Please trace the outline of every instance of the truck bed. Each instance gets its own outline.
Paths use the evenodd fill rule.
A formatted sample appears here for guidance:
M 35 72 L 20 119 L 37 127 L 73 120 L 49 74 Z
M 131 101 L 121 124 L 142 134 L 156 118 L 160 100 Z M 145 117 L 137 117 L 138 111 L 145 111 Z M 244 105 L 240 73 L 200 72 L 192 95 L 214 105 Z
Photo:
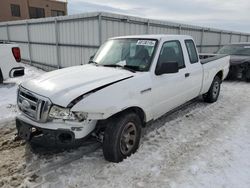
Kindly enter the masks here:
M 13 43 L 9 43 L 4 41 L 0 41 L 0 83 L 4 80 L 11 77 L 15 77 L 24 75 L 24 68 L 19 64 L 17 63 L 21 61 L 21 57 L 20 50 L 17 44 Z M 19 53 L 13 51 L 14 48 L 19 51 Z
M 229 70 L 229 66 L 230 56 L 226 55 L 207 54 L 203 54 L 199 56 L 203 56 L 203 59 L 200 60 L 202 65 L 203 65 L 203 85 L 201 94 L 202 94 L 206 93 L 209 89 L 214 78 L 214 75 L 216 75 L 220 69 L 222 72 L 222 80 L 224 80 L 225 79 L 227 75 Z
M 210 62 L 213 61 L 223 58 L 229 55 L 219 54 L 199 54 L 200 59 L 201 63 L 201 64 L 205 64 Z

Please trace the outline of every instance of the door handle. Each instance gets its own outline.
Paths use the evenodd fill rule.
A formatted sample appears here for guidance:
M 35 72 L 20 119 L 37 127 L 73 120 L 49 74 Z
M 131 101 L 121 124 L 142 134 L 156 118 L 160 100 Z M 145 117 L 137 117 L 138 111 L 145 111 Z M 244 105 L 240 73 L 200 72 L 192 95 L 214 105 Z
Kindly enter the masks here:
M 185 76 L 186 78 L 190 76 L 190 73 L 185 73 Z

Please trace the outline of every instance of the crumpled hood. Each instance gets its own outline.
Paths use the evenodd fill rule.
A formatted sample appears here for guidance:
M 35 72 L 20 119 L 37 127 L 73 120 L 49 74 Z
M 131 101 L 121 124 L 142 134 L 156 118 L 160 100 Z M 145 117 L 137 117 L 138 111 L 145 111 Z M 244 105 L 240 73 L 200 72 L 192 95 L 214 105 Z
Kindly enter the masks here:
M 21 86 L 35 93 L 43 96 L 48 98 L 55 104 L 65 107 L 73 100 L 83 94 L 102 86 L 133 76 L 133 74 L 128 71 L 116 68 L 105 67 L 92 65 L 84 65 L 80 66 L 76 66 L 62 69 L 43 74 L 43 75 L 35 79 L 22 83 Z
M 245 62 L 250 62 L 250 56 L 243 56 L 231 55 L 230 58 L 230 65 L 237 65 L 241 64 Z

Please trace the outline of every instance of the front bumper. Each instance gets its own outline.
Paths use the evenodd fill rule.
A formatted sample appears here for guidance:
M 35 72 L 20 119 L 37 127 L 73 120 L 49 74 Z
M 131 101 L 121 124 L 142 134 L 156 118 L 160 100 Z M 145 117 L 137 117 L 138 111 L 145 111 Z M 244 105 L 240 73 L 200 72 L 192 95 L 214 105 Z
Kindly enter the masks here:
M 60 122 L 60 123 L 53 122 L 41 123 L 35 122 L 32 120 L 23 115 L 21 115 L 16 118 L 16 127 L 18 132 L 18 136 L 23 139 L 27 141 L 34 142 L 37 144 L 47 146 L 61 146 L 65 147 L 74 145 L 74 146 L 86 139 L 88 138 L 88 137 L 92 132 L 95 128 L 96 122 L 94 121 L 88 121 L 84 123 L 73 124 L 65 123 Z
M 37 127 L 41 129 L 47 129 L 53 131 L 63 130 L 67 130 L 73 132 L 75 136 L 76 139 L 81 139 L 89 135 L 95 128 L 97 121 L 93 120 L 89 121 L 87 120 L 83 122 L 74 122 L 64 121 L 66 122 L 60 121 L 54 121 L 43 123 L 36 122 L 25 116 L 26 115 L 21 114 L 16 118 L 26 123 L 27 124 L 34 126 L 32 127 Z
M 78 141 L 79 140 L 75 139 L 75 134 L 71 131 L 62 129 L 54 130 L 44 129 L 27 123 L 17 118 L 16 119 L 16 127 L 18 132 L 18 136 L 23 139 L 43 146 L 70 146 L 75 145 Z

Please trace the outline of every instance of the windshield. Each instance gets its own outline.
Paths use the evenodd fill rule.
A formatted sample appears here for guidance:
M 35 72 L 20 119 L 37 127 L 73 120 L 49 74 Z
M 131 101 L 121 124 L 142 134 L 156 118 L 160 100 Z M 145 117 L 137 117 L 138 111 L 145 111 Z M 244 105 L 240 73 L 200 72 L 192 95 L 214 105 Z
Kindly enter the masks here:
M 246 56 L 250 56 L 250 44 L 248 45 L 228 45 L 221 48 L 218 52 L 220 54 L 236 55 Z
M 129 68 L 135 71 L 147 71 L 149 70 L 155 49 L 156 48 L 157 40 L 151 39 L 130 39 L 126 38 L 128 39 L 116 39 L 110 40 L 103 44 L 94 57 L 92 62 L 93 62 L 99 65 L 105 66 L 109 66 Z

